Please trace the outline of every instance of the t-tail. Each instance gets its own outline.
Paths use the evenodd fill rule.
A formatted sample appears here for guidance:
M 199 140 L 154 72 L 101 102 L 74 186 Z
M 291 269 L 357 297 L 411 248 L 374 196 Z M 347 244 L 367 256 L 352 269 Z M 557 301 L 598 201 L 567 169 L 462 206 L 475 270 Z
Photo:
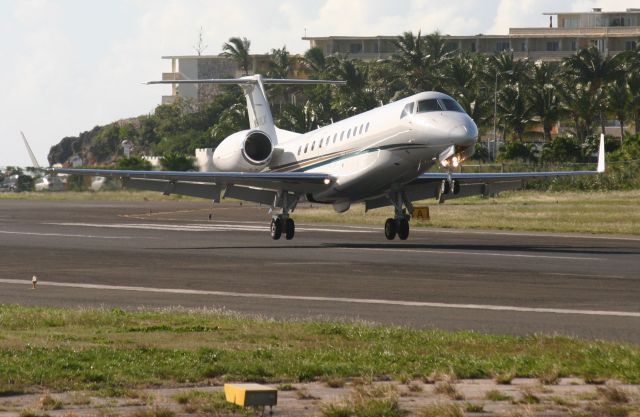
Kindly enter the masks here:
M 309 85 L 320 84 L 345 85 L 346 81 L 326 80 L 284 79 L 279 79 L 263 78 L 260 74 L 233 79 L 209 79 L 161 81 L 151 81 L 146 84 L 231 84 L 240 85 L 244 92 L 247 104 L 250 125 L 251 129 L 257 129 L 266 133 L 274 141 L 274 145 L 278 143 L 275 125 L 264 87 L 265 84 Z

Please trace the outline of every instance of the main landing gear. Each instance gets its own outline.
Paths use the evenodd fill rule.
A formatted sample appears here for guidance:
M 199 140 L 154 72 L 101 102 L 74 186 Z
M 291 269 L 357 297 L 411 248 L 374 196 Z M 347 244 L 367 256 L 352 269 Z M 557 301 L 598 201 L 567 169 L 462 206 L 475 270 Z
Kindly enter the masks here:
M 393 240 L 396 236 L 401 240 L 405 240 L 408 238 L 410 229 L 409 222 L 411 216 L 406 211 L 413 211 L 413 206 L 406 196 L 404 192 L 392 192 L 389 196 L 395 210 L 395 214 L 394 218 L 389 218 L 386 220 L 384 229 L 385 237 L 389 240 Z
M 272 239 L 277 240 L 281 238 L 283 231 L 287 240 L 291 240 L 294 236 L 295 232 L 295 225 L 294 220 L 289 217 L 285 218 L 282 214 L 272 217 L 270 229 Z
M 295 234 L 295 225 L 294 220 L 289 217 L 289 212 L 294 210 L 298 201 L 298 195 L 291 195 L 285 191 L 277 195 L 274 202 L 274 207 L 282 207 L 282 213 L 273 216 L 271 221 L 270 230 L 271 238 L 274 240 L 279 240 L 284 232 L 285 240 L 292 240 Z

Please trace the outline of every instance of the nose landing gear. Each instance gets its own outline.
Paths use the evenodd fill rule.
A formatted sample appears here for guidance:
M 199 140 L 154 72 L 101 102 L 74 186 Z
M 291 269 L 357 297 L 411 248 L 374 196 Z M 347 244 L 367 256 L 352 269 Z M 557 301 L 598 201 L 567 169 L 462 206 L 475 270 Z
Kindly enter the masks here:
M 392 192 L 389 197 L 395 209 L 395 214 L 394 218 L 389 218 L 386 220 L 384 229 L 385 237 L 389 240 L 393 240 L 396 236 L 401 240 L 405 240 L 408 238 L 410 230 L 409 221 L 411 217 L 406 211 L 413 211 L 413 207 L 411 203 L 404 192 Z

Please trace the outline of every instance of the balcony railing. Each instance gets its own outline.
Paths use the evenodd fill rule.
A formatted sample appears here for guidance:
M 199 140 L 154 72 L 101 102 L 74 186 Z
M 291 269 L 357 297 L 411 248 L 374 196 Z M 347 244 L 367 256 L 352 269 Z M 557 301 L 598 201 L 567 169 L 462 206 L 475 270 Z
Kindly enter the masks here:
M 636 36 L 640 35 L 640 27 L 597 27 L 593 28 L 509 28 L 509 35 L 540 37 L 551 36 L 610 36 Z

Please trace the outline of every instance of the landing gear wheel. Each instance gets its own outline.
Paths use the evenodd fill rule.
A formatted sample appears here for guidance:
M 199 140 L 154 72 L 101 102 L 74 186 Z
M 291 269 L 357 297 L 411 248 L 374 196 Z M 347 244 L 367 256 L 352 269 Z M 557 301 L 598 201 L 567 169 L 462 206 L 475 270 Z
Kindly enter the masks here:
M 385 230 L 385 235 L 388 240 L 392 240 L 395 238 L 397 230 L 397 225 L 395 220 L 390 218 L 388 218 L 385 223 L 384 232 Z
M 406 240 L 408 237 L 410 228 L 408 219 L 404 218 L 402 218 L 398 220 L 397 225 L 397 234 L 399 239 L 402 240 Z
M 294 237 L 295 231 L 295 224 L 292 218 L 287 218 L 285 222 L 285 236 L 286 240 L 290 240 Z
M 449 193 L 451 189 L 449 181 L 445 180 L 443 180 L 441 185 L 440 194 L 443 195 L 447 194 Z
M 270 230 L 271 232 L 271 236 L 273 240 L 277 240 L 280 239 L 282 232 L 282 219 L 278 217 L 272 219 L 271 224 Z
M 460 190 L 460 183 L 456 180 L 452 180 L 451 189 L 454 195 L 455 195 L 459 194 Z

